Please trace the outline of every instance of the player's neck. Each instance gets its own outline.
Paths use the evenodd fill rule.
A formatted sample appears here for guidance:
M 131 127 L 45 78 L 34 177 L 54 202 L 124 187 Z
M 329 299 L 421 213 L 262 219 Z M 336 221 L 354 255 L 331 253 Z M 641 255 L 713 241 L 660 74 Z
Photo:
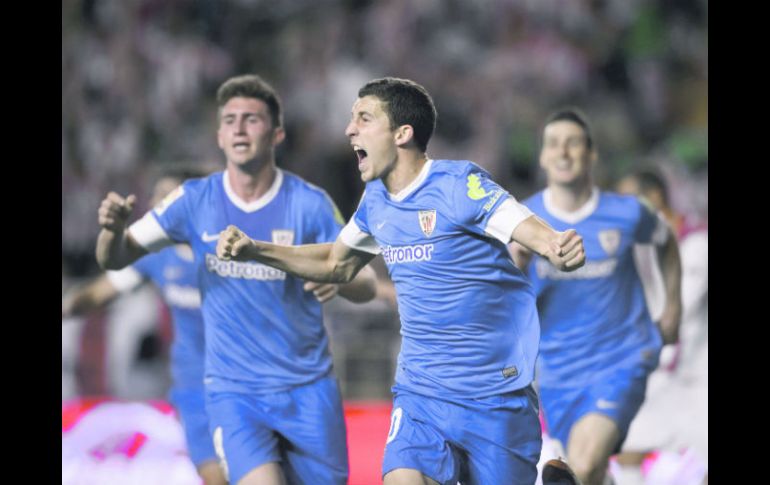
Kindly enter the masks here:
M 407 152 L 399 155 L 392 169 L 383 179 L 383 183 L 390 194 L 397 194 L 410 185 L 419 175 L 428 159 L 426 153 L 412 152 Z
M 556 184 L 549 185 L 550 197 L 551 201 L 557 208 L 566 212 L 573 212 L 578 210 L 584 206 L 591 198 L 593 187 L 593 183 L 586 183 L 579 186 L 572 186 Z
M 247 165 L 241 166 L 229 163 L 225 174 L 234 193 L 245 202 L 251 202 L 260 198 L 270 189 L 276 177 L 277 171 L 274 161 L 268 161 L 257 166 L 251 167 Z

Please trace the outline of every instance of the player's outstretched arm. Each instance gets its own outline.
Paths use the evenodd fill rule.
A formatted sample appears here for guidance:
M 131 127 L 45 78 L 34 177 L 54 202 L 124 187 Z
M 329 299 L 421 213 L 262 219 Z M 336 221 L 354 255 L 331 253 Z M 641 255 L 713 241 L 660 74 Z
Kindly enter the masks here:
M 132 212 L 136 197 L 132 194 L 125 198 L 114 192 L 110 192 L 102 202 L 98 212 L 99 223 L 102 228 L 97 239 L 96 252 L 96 258 L 99 265 L 104 269 L 120 269 L 132 263 L 147 253 L 126 231 L 127 222 Z
M 76 289 L 65 296 L 62 300 L 62 318 L 74 316 L 81 316 L 103 307 L 113 300 L 118 296 L 119 292 L 104 274 L 84 286 Z
M 333 243 L 284 246 L 251 239 L 235 226 L 230 225 L 220 235 L 217 245 L 217 256 L 222 260 L 257 261 L 276 268 L 303 279 L 319 282 L 332 283 L 349 283 L 375 255 L 348 247 L 338 239 Z
M 332 299 L 339 294 L 342 297 L 354 303 L 363 303 L 371 300 L 377 295 L 377 280 L 375 271 L 368 265 L 361 269 L 351 282 L 346 284 L 324 283 L 309 281 L 305 282 L 304 287 L 305 291 L 312 291 L 319 302 L 324 303 Z
M 517 225 L 512 234 L 512 240 L 524 246 L 527 250 L 532 251 L 546 258 L 557 268 L 562 271 L 572 271 L 582 266 L 585 262 L 585 255 L 582 238 L 573 228 L 563 232 L 556 231 L 539 217 L 532 215 Z M 520 261 L 516 261 L 518 267 Z

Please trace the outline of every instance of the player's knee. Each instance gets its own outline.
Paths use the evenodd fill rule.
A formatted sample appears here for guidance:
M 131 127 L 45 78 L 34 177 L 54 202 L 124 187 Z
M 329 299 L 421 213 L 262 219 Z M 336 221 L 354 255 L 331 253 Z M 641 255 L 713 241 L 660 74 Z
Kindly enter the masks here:
M 569 463 L 573 471 L 578 477 L 584 485 L 601 484 L 607 469 L 607 461 L 584 455 L 570 460 Z
M 198 467 L 198 473 L 205 485 L 228 485 L 223 471 L 217 462 L 207 462 Z

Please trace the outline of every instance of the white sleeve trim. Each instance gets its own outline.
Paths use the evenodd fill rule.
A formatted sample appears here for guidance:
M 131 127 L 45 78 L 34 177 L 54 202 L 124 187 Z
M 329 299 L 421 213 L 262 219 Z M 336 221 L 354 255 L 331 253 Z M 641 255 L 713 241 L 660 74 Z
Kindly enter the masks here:
M 506 244 L 511 242 L 513 232 L 518 225 L 533 214 L 530 209 L 516 200 L 512 195 L 502 202 L 489 218 L 485 232 L 489 235 L 497 239 Z
M 177 243 L 171 239 L 160 225 L 153 215 L 152 211 L 148 211 L 143 217 L 132 224 L 128 229 L 129 233 L 137 243 L 150 252 L 155 252 L 166 247 Z
M 142 284 L 143 278 L 141 274 L 136 269 L 131 266 L 128 266 L 120 270 L 114 271 L 108 271 L 104 274 L 108 280 L 119 293 L 123 293 L 132 290 Z
M 381 251 L 379 246 L 371 235 L 362 231 L 357 225 L 352 217 L 347 224 L 342 230 L 339 235 L 340 240 L 346 245 L 354 249 L 366 252 L 375 255 L 380 254 Z

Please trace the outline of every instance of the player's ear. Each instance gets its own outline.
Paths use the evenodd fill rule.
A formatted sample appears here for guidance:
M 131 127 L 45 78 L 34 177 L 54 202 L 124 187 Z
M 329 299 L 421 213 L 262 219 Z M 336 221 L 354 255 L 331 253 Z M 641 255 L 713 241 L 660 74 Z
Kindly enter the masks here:
M 273 130 L 272 141 L 273 146 L 276 146 L 283 142 L 285 138 L 285 131 L 282 127 L 278 127 Z
M 401 125 L 396 129 L 395 134 L 395 141 L 397 146 L 401 147 L 407 144 L 413 139 L 414 135 L 413 127 L 410 125 Z

